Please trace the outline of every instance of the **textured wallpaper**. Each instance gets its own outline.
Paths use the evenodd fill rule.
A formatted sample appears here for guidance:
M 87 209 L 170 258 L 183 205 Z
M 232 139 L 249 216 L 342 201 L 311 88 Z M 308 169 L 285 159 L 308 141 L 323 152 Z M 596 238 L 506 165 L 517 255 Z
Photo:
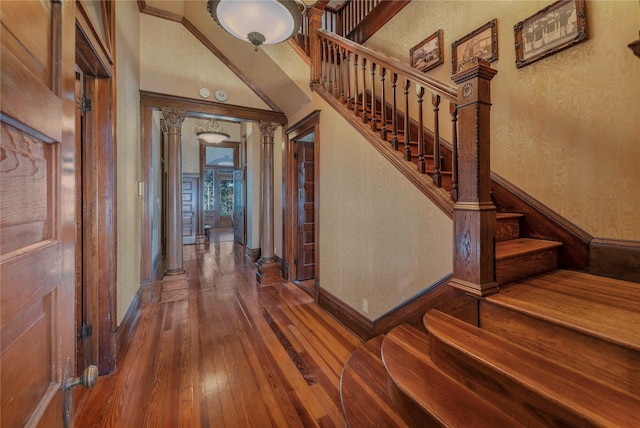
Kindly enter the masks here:
M 208 88 L 212 95 L 216 89 L 224 89 L 228 95 L 227 104 L 238 105 L 268 110 L 272 110 L 224 64 L 216 57 L 181 24 L 144 14 L 140 14 L 140 54 L 141 58 L 140 85 L 142 90 L 164 93 L 186 97 L 200 99 L 199 90 L 203 87 Z M 208 100 L 215 101 L 212 96 Z
M 640 28 L 640 4 L 636 1 L 588 1 L 586 6 L 588 41 L 520 69 L 515 67 L 513 26 L 553 2 L 549 1 L 468 1 L 440 2 L 419 0 L 412 2 L 365 44 L 407 64 L 409 49 L 440 28 L 444 30 L 445 63 L 429 72 L 432 77 L 451 83 L 451 43 L 494 18 L 498 20 L 498 60 L 491 65 L 499 71 L 492 83 L 492 169 L 523 190 L 592 235 L 605 238 L 640 240 L 640 106 L 640 59 L 634 56 L 627 44 L 637 39 Z
M 322 287 L 358 311 L 363 312 L 362 298 L 368 300 L 368 312 L 365 316 L 373 320 L 452 271 L 452 221 L 438 209 L 337 113 L 316 96 L 316 108 L 321 109 L 320 134 L 320 276 Z

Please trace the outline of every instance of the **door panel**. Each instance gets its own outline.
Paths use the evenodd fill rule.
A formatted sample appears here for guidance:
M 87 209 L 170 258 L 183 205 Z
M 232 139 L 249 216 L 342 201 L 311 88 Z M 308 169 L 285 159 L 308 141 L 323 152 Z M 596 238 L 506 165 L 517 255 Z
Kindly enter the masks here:
M 298 262 L 297 275 L 298 280 L 305 280 L 315 278 L 315 194 L 314 171 L 314 147 L 312 142 L 306 142 L 298 141 L 297 146 L 298 172 L 298 241 L 297 258 Z
M 183 176 L 182 181 L 182 201 L 183 244 L 195 244 L 197 231 L 197 214 L 198 192 L 198 179 L 195 177 Z
M 27 2 L 4 2 L 0 3 L 1 77 L 2 109 L 0 130 L 0 351 L 0 426 L 62 426 L 61 386 L 64 361 L 74 355 L 74 271 L 75 191 L 74 162 L 75 146 L 73 128 L 63 128 L 64 124 L 74 124 L 73 94 L 73 68 L 61 74 L 63 58 L 73 58 L 73 3 Z
M 234 237 L 235 241 L 241 244 L 245 244 L 245 235 L 244 216 L 245 218 L 243 195 L 244 197 L 243 186 L 243 178 L 241 170 L 236 170 L 233 172 L 234 188 L 234 202 L 233 215 Z

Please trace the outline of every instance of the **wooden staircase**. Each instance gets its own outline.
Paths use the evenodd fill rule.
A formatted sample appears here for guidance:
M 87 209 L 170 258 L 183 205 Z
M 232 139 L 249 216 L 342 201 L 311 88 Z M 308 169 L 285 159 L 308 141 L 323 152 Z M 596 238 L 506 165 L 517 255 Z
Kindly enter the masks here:
M 424 315 L 424 331 L 405 324 L 369 341 L 346 362 L 341 383 L 344 412 L 350 427 L 385 426 L 409 426 L 538 427 L 597 426 L 640 427 L 640 284 L 572 271 L 557 269 L 557 251 L 561 244 L 554 241 L 521 238 L 519 225 L 523 215 L 515 213 L 497 213 L 496 275 L 501 288 L 500 293 L 478 298 L 478 318 L 477 327 L 435 310 Z M 387 419 L 384 425 L 369 424 L 371 420 L 382 420 L 382 414 Z
M 640 427 L 640 288 L 638 284 L 571 271 L 556 270 L 509 284 L 496 294 L 480 299 L 479 328 L 435 310 L 428 311 L 424 318 L 425 332 L 405 324 L 367 342 L 369 359 L 377 354 L 376 364 L 384 364 L 386 372 L 371 373 L 354 352 L 343 372 L 357 371 L 371 389 L 373 384 L 385 385 L 394 410 L 407 426 L 540 427 L 596 426 L 603 427 Z M 358 402 L 371 402 L 363 389 L 343 375 L 342 397 L 358 395 Z M 361 423 L 360 416 L 349 402 L 344 401 L 345 413 L 350 427 L 376 426 Z M 374 408 L 360 404 L 360 409 L 375 414 Z M 404 426 L 398 423 L 383 426 Z

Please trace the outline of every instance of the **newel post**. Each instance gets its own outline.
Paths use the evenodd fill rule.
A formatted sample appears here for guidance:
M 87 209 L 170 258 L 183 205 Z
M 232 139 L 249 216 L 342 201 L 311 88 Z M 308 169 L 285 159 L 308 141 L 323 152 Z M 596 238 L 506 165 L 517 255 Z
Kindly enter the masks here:
M 491 202 L 490 187 L 490 125 L 491 89 L 490 82 L 497 72 L 484 60 L 476 58 L 451 78 L 458 84 L 458 117 L 459 121 L 458 144 L 458 199 L 455 205 L 453 214 L 454 230 L 453 279 L 448 284 L 475 296 L 484 296 L 498 292 L 498 284 L 495 280 L 495 256 L 496 206 Z
M 324 13 L 323 9 L 314 6 L 307 10 L 309 30 L 309 43 L 311 63 L 311 83 L 317 83 L 320 79 L 321 64 L 320 51 L 320 45 L 318 37 L 317 30 L 321 28 L 322 24 L 322 17 Z

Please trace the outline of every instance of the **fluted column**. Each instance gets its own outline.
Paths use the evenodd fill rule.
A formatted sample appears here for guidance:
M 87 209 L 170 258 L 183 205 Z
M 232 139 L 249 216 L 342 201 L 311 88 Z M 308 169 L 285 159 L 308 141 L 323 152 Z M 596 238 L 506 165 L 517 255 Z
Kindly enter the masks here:
M 266 122 L 261 122 L 260 127 L 263 145 L 262 186 L 262 224 L 261 247 L 261 257 L 257 264 L 258 270 L 256 276 L 258 285 L 263 286 L 275 284 L 281 282 L 280 268 L 279 264 L 275 262 L 274 253 L 274 196 L 273 191 L 274 173 L 273 169 L 274 165 L 274 133 L 278 126 L 277 124 Z
M 185 115 L 185 111 L 169 108 L 163 108 L 162 111 L 168 130 L 168 167 L 167 200 L 167 240 L 165 276 L 172 276 L 184 274 L 186 272 L 183 266 L 183 248 L 182 201 L 182 177 L 181 170 L 182 166 L 181 157 L 181 128 Z

